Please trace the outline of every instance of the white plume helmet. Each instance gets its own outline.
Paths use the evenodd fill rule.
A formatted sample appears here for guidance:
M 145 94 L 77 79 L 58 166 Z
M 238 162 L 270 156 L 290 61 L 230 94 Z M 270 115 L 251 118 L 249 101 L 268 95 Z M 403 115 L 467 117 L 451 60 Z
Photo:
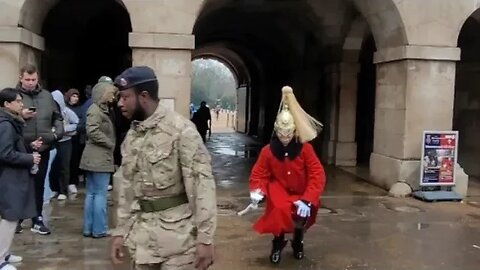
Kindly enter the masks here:
M 301 143 L 308 142 L 316 138 L 323 128 L 323 124 L 305 112 L 296 99 L 292 88 L 288 86 L 282 87 L 282 98 L 277 116 L 275 123 L 275 130 L 285 126 L 289 126 L 293 125 L 295 128 L 295 134 L 298 138 Z M 289 113 L 293 119 L 294 123 L 288 125 L 285 121 L 290 118 L 291 117 L 286 117 Z

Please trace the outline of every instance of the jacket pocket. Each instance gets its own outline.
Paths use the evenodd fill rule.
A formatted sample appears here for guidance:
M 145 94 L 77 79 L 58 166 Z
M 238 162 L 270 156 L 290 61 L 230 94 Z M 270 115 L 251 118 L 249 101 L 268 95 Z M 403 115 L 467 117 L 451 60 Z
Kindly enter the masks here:
M 170 141 L 153 144 L 152 148 L 147 151 L 145 156 L 149 169 L 149 175 L 145 179 L 143 185 L 145 191 L 164 190 L 176 184 L 179 179 L 176 177 L 178 173 L 178 158 L 174 146 L 174 141 L 170 140 Z
M 171 154 L 173 150 L 174 149 L 170 146 L 172 145 L 163 145 L 161 146 L 155 147 L 155 150 L 151 151 L 152 152 L 147 153 L 146 157 L 149 162 L 154 165 L 162 161 L 163 160 L 168 158 Z
M 177 254 L 181 254 L 195 245 L 195 238 L 192 233 L 194 228 L 192 213 L 187 203 L 185 204 L 165 211 L 153 213 L 142 213 L 139 218 L 139 221 L 135 224 L 130 237 L 137 252 L 148 250 L 152 257 L 168 258 Z

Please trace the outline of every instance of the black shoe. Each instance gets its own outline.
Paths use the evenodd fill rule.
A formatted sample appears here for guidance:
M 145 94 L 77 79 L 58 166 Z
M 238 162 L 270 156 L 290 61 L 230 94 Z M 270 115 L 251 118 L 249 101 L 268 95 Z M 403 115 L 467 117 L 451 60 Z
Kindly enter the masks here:
M 275 237 L 273 241 L 272 242 L 272 251 L 270 256 L 270 260 L 272 264 L 279 264 L 281 260 L 281 253 L 288 241 L 284 239 L 284 236 L 280 236 L 282 237 Z
M 303 241 L 296 243 L 292 241 L 292 243 L 293 255 L 295 259 L 300 260 L 304 258 L 304 252 Z
M 44 225 L 43 221 L 37 221 L 39 222 L 35 223 L 31 229 L 32 232 L 37 233 L 41 235 L 47 235 L 51 234 L 51 231 Z
M 23 232 L 23 227 L 22 229 L 21 223 L 17 223 L 17 224 L 16 228 L 15 233 L 18 234 Z
M 294 236 L 293 240 L 292 240 L 291 244 L 293 251 L 293 255 L 295 259 L 299 260 L 303 259 L 304 255 L 304 246 L 303 242 L 304 230 L 302 229 L 295 229 Z
M 109 237 L 112 236 L 108 233 L 104 233 L 100 234 L 92 234 L 91 236 L 92 238 L 97 239 Z

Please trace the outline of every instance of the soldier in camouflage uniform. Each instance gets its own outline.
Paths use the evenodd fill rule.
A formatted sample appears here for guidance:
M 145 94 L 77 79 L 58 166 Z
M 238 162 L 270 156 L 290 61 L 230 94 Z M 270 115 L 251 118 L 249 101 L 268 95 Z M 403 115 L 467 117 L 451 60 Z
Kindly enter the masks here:
M 124 116 L 132 120 L 132 125 L 122 145 L 122 164 L 114 176 L 118 197 L 117 226 L 113 231 L 112 256 L 114 263 L 122 263 L 124 255 L 122 249 L 124 245 L 128 248 L 136 269 L 169 270 L 206 269 L 213 264 L 213 238 L 216 227 L 216 196 L 210 156 L 193 124 L 188 120 L 178 114 L 159 105 L 158 90 L 158 82 L 153 70 L 147 67 L 132 67 L 125 71 L 115 79 L 115 84 L 120 90 L 119 108 Z

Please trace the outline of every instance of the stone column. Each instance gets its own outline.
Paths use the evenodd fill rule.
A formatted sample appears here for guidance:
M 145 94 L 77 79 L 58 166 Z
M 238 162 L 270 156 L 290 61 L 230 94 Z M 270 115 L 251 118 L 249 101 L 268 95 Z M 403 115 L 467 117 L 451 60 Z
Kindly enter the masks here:
M 335 165 L 340 166 L 356 166 L 357 151 L 356 134 L 356 119 L 357 97 L 358 79 L 359 65 L 356 63 L 342 63 L 340 66 L 340 89 L 338 104 L 339 102 L 338 113 L 338 129 L 335 156 Z
M 159 94 L 162 104 L 178 112 L 186 117 L 189 117 L 189 108 L 191 88 L 191 72 L 192 68 L 191 61 L 191 52 L 194 48 L 194 35 L 173 34 L 151 33 L 142 33 L 134 32 L 129 34 L 129 44 L 132 49 L 133 66 L 145 65 L 154 69 L 159 81 Z
M 11 87 L 15 86 L 18 82 L 19 78 L 19 69 L 26 64 L 33 64 L 40 68 L 40 61 L 41 53 L 44 49 L 44 39 L 40 36 L 33 33 L 23 28 L 17 27 L 0 27 L 0 83 L 2 88 L 10 86 Z
M 372 181 L 388 189 L 398 182 L 406 182 L 413 187 L 418 187 L 419 183 L 422 135 L 424 130 L 452 130 L 452 124 L 454 100 L 455 66 L 460 57 L 460 49 L 451 47 L 406 46 L 402 47 L 387 49 L 376 53 L 375 60 L 377 67 L 377 85 L 375 117 L 374 150 L 370 160 Z
M 330 165 L 335 163 L 336 144 L 337 136 L 338 110 L 337 100 L 337 96 L 339 85 L 338 83 L 339 79 L 339 69 L 338 64 L 331 64 L 326 66 L 324 71 L 325 81 L 325 90 L 323 96 L 321 97 L 328 101 L 323 104 L 329 104 L 322 109 L 326 117 L 326 123 L 324 123 L 324 135 L 326 138 L 323 142 L 322 153 L 321 155 L 323 160 Z

